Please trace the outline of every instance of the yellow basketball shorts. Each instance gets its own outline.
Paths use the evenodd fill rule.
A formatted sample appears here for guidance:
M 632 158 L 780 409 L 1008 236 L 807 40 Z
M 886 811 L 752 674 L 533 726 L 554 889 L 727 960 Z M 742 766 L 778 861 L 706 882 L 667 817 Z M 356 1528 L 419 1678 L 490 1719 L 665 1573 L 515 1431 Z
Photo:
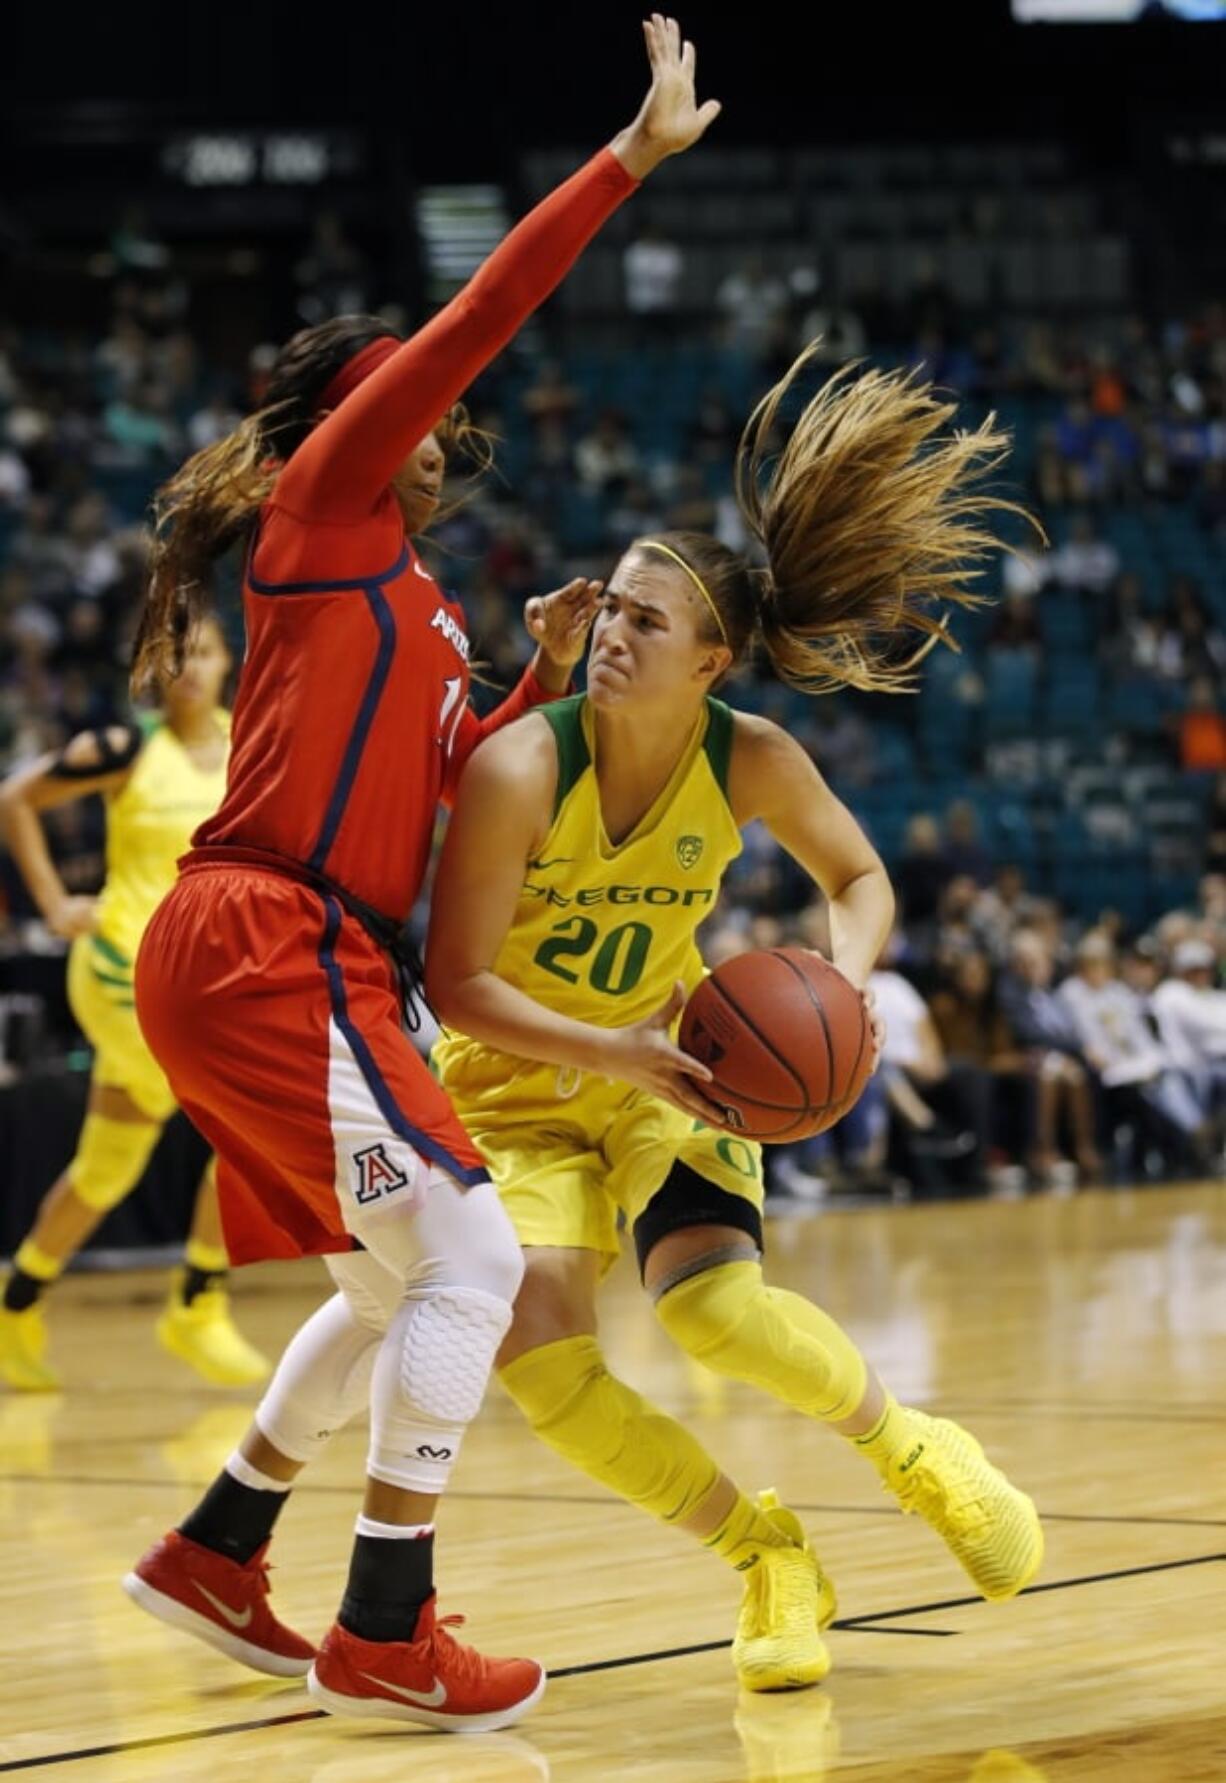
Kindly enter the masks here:
M 164 1123 L 175 1111 L 176 1103 L 165 1076 L 145 1042 L 137 1020 L 132 983 L 132 963 L 101 936 L 79 936 L 73 943 L 69 955 L 67 983 L 69 1001 L 75 1018 L 94 1050 L 93 1083 L 124 1090 L 151 1122 Z
M 465 1049 L 460 1058 L 450 1049 L 441 1078 L 466 1129 L 482 1153 L 522 1244 L 592 1249 L 606 1254 L 606 1268 L 618 1254 L 620 1218 L 631 1229 L 679 1161 L 722 1191 L 746 1201 L 760 1216 L 764 1194 L 760 1146 L 706 1127 L 644 1092 L 604 1079 L 551 1066 L 527 1065 L 481 1049 Z

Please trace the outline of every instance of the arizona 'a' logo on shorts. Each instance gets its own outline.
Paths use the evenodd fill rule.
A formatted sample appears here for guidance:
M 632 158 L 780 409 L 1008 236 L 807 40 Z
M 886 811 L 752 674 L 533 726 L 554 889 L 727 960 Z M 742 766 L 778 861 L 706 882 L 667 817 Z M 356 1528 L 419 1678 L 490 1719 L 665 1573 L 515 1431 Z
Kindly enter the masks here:
M 687 870 L 695 865 L 703 852 L 704 842 L 702 837 L 686 834 L 678 839 L 675 846 L 676 856 L 681 866 Z
M 405 1173 L 388 1155 L 383 1142 L 378 1142 L 353 1154 L 352 1160 L 357 1176 L 355 1199 L 361 1205 L 365 1205 L 408 1184 L 410 1179 Z

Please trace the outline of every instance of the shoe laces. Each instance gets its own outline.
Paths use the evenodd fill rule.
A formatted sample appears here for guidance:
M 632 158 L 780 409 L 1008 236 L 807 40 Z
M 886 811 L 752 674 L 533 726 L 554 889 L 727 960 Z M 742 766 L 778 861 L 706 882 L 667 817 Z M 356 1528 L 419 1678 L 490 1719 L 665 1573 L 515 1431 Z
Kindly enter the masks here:
M 951 1532 L 964 1537 L 976 1536 L 988 1521 L 988 1512 L 983 1500 L 979 1480 L 947 1456 L 941 1473 L 922 1460 L 916 1462 L 903 1484 L 896 1491 L 904 1512 L 919 1514 L 929 1521 L 943 1525 Z
M 762 1549 L 758 1566 L 751 1573 L 749 1583 L 759 1623 L 774 1631 L 797 1614 L 805 1614 L 808 1609 L 808 1571 L 782 1561 L 784 1556 L 800 1557 L 804 1554 L 802 1549 L 790 1545 L 786 1548 Z
M 265 1559 L 254 1556 L 242 1568 L 244 1575 L 250 1582 L 251 1588 L 261 1598 L 269 1597 L 271 1590 L 270 1573 L 272 1569 L 271 1564 Z
M 462 1626 L 466 1620 L 463 1614 L 450 1614 L 436 1620 L 428 1645 L 429 1656 L 436 1674 L 445 1667 L 449 1674 L 474 1681 L 480 1678 L 485 1664 L 483 1656 L 472 1646 L 458 1639 L 449 1632 L 450 1628 Z

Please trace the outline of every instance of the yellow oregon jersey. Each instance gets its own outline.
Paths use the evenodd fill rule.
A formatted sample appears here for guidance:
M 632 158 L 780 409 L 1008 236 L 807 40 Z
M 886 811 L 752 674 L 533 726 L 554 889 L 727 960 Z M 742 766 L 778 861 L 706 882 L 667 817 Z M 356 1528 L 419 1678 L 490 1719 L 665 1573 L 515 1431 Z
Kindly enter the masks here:
M 537 709 L 555 731 L 559 766 L 552 827 L 527 868 L 512 924 L 493 968 L 498 975 L 549 1007 L 600 1027 L 625 1027 L 660 1008 L 678 979 L 692 989 L 703 973 L 694 931 L 715 906 L 722 874 L 742 843 L 725 796 L 734 722 L 729 707 L 710 697 L 670 781 L 630 835 L 614 847 L 604 829 L 594 766 L 592 710 L 582 695 Z M 606 1266 L 617 1253 L 619 1217 L 632 1227 L 679 1161 L 723 1193 L 763 1206 L 760 1148 L 706 1127 L 649 1093 L 606 1078 L 510 1056 L 448 1032 L 433 1051 L 442 1079 L 467 1130 L 482 1152 L 522 1244 L 586 1248 L 603 1253 Z
M 733 714 L 724 703 L 708 697 L 691 738 L 669 781 L 630 835 L 615 847 L 605 833 L 595 769 L 592 711 L 582 694 L 538 709 L 556 733 L 559 767 L 552 826 L 528 867 L 513 920 L 493 968 L 498 976 L 559 1013 L 600 1026 L 623 1027 L 644 1018 L 662 1005 L 677 979 L 692 989 L 704 972 L 694 932 L 715 906 L 724 869 L 741 850 L 740 834 L 726 800 Z M 438 1052 L 445 1068 L 460 1042 L 447 1038 Z
M 225 791 L 226 759 L 211 771 L 198 767 L 170 728 L 158 719 L 141 721 L 146 737 L 129 777 L 119 792 L 107 799 L 106 878 L 99 900 L 97 938 L 120 957 L 115 963 L 133 963 L 146 924 L 176 878 L 178 858 L 186 852 L 194 829 L 217 810 Z M 228 737 L 231 715 L 219 707 L 213 715 Z

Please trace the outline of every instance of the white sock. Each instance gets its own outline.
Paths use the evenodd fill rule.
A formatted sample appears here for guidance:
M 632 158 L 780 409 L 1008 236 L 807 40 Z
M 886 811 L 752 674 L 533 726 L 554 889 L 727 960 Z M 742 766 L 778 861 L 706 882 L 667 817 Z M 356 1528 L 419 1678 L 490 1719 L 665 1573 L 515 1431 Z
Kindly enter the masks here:
M 224 1470 L 238 1482 L 254 1490 L 275 1492 L 283 1494 L 290 1492 L 293 1482 L 278 1480 L 264 1473 L 252 1465 L 237 1449 L 226 1462 Z
M 405 1526 L 391 1524 L 369 1518 L 363 1513 L 358 1514 L 355 1525 L 355 1533 L 362 1536 L 393 1540 L 418 1539 L 433 1535 L 435 1527 L 432 1523 L 418 1526 Z

